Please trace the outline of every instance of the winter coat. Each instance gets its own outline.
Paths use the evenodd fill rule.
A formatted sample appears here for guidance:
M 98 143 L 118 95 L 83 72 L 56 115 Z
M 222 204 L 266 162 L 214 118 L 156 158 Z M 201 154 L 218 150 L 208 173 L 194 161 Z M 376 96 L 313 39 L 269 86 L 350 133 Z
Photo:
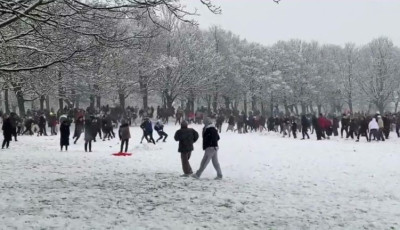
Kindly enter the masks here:
M 84 125 L 84 124 L 83 120 L 79 119 L 75 122 L 75 136 L 76 136 L 82 133 Z
M 46 120 L 44 116 L 40 116 L 39 118 L 39 122 L 38 123 L 39 127 L 45 127 L 46 123 Z
M 377 120 L 379 128 L 382 129 L 384 128 L 384 124 L 382 118 L 380 117 L 378 117 L 378 122 Z
M 369 128 L 369 124 L 367 120 L 363 119 L 365 120 L 361 120 L 360 125 L 359 133 L 362 133 L 367 132 L 368 128 Z
M 302 116 L 301 120 L 301 124 L 303 129 L 308 129 L 310 124 L 309 125 L 309 120 L 304 116 Z
M 210 126 L 206 126 L 203 130 L 203 150 L 204 150 L 210 147 L 218 147 L 218 142 L 220 139 L 217 129 L 212 125 L 208 125 Z
M 156 130 L 158 132 L 163 131 L 164 125 L 163 125 L 160 123 L 156 123 L 155 127 L 154 125 L 154 130 Z
M 7 119 L 3 120 L 3 124 L 2 128 L 4 137 L 4 140 L 9 141 L 13 140 L 12 139 L 13 128 L 12 125 L 11 121 L 8 117 Z
M 346 116 L 347 117 L 342 117 L 341 122 L 342 127 L 347 128 L 348 127 L 350 123 L 350 119 Z
M 234 126 L 235 124 L 235 120 L 234 116 L 230 116 L 228 122 L 229 125 Z
M 292 123 L 291 130 L 294 132 L 298 131 L 297 130 L 297 124 L 294 120 Z
M 330 121 L 324 117 L 320 117 L 319 119 L 318 117 L 318 126 L 322 129 L 326 129 L 330 127 Z
M 129 126 L 128 124 L 124 124 L 120 126 L 119 131 L 119 136 L 121 140 L 127 140 L 131 138 Z
M 339 127 L 339 120 L 335 117 L 334 116 L 333 120 L 332 124 L 333 122 L 332 127 L 334 129 L 338 129 Z
M 94 139 L 94 137 L 93 132 L 94 134 L 92 123 L 90 119 L 88 119 L 87 121 L 86 119 L 85 126 L 85 141 L 93 141 Z
M 70 128 L 70 123 L 68 121 L 64 121 L 60 126 L 60 131 L 61 135 L 60 140 L 60 145 L 63 146 L 68 146 L 69 144 Z
M 150 120 L 147 120 L 143 122 L 140 127 L 144 130 L 145 133 L 152 133 L 153 131 L 152 124 Z
M 370 121 L 368 126 L 369 130 L 373 130 L 374 129 L 378 130 L 379 128 L 379 126 L 375 118 L 371 118 L 373 119 Z
M 350 122 L 349 128 L 350 126 L 350 131 L 356 131 L 358 128 L 358 123 L 356 119 L 352 119 Z
M 176 132 L 174 138 L 177 141 L 179 141 L 179 145 L 178 152 L 183 153 L 187 153 L 192 152 L 194 148 L 193 145 L 198 139 L 199 138 L 199 134 L 194 129 L 190 128 L 182 128 Z

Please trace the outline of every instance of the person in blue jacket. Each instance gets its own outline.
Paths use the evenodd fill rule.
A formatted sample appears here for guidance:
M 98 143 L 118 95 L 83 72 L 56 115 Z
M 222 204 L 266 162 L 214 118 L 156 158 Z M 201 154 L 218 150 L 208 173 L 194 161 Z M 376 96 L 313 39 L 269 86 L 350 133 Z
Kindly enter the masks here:
M 144 138 L 146 139 L 148 143 L 152 143 L 155 144 L 155 141 L 153 137 L 153 129 L 152 124 L 149 118 L 146 117 L 140 126 L 143 131 L 143 135 L 140 142 L 141 144 Z
M 159 136 L 159 138 L 155 141 L 157 142 L 162 139 L 163 139 L 163 143 L 164 141 L 165 143 L 168 136 L 164 131 L 164 125 L 160 122 L 162 121 L 157 121 L 154 127 L 154 128 L 157 132 Z

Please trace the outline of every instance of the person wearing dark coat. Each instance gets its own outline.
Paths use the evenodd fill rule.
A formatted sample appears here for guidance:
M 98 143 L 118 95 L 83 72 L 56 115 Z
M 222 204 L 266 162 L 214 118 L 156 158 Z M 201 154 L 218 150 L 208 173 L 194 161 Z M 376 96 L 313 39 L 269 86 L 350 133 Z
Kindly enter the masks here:
M 14 139 L 17 143 L 17 125 L 19 118 L 17 114 L 15 113 L 11 113 L 10 117 L 9 117 L 12 127 L 12 136 L 14 136 Z
M 217 129 L 215 128 L 210 119 L 206 117 L 203 122 L 204 123 L 203 134 L 203 150 L 205 150 L 205 153 L 203 158 L 201 162 L 199 170 L 194 174 L 193 175 L 194 178 L 199 179 L 201 175 L 211 160 L 212 162 L 214 167 L 217 172 L 217 177 L 214 179 L 222 179 L 222 174 L 220 166 L 218 159 L 218 142 L 220 139 Z
M 308 134 L 308 130 L 310 126 L 309 121 L 304 114 L 301 118 L 302 132 L 302 136 L 303 136 L 302 140 L 306 139 L 305 138 L 306 135 L 309 140 L 310 138 Z
M 46 119 L 44 115 L 42 115 L 39 117 L 39 121 L 38 123 L 39 129 L 38 136 L 41 135 L 39 136 L 45 135 L 43 136 L 47 136 L 46 125 Z
M 85 121 L 85 143 L 84 148 L 85 146 L 85 152 L 87 152 L 89 147 L 89 152 L 92 152 L 92 141 L 94 140 L 93 133 L 94 133 L 93 130 L 92 122 L 90 118 L 87 118 Z
M 157 121 L 154 127 L 154 130 L 156 130 L 159 136 L 159 138 L 155 141 L 157 142 L 163 138 L 163 142 L 166 142 L 166 140 L 168 136 L 164 131 L 164 125 L 160 122 L 162 121 Z M 181 124 L 181 121 L 180 122 Z
M 291 129 L 294 139 L 295 138 L 296 140 L 297 136 L 297 124 L 295 119 L 292 120 Z
M 152 142 L 150 143 L 156 144 L 154 139 L 153 136 L 153 129 L 151 121 L 147 118 L 145 118 L 143 122 L 140 126 L 140 127 L 143 131 L 143 135 L 140 142 L 141 144 L 144 138 L 147 140 L 148 143 Z
M 355 141 L 359 142 L 360 138 L 360 134 L 361 136 L 365 136 L 367 140 L 367 142 L 369 141 L 368 136 L 368 128 L 369 122 L 364 118 L 366 117 L 361 117 L 359 131 L 358 130 L 357 140 Z
M 312 124 L 315 130 L 317 138 L 317 140 L 321 140 L 322 138 L 322 129 L 319 124 L 318 119 L 315 115 L 312 118 Z
M 182 121 L 181 124 L 181 129 L 178 130 L 175 134 L 174 139 L 179 142 L 179 147 L 177 151 L 181 153 L 181 157 L 182 167 L 184 174 L 181 176 L 188 176 L 192 174 L 193 174 L 193 172 L 189 162 L 190 156 L 191 158 L 191 153 L 193 150 L 193 144 L 198 140 L 199 136 L 199 135 L 194 129 L 190 128 L 188 128 L 188 124 L 186 121 Z
M 2 149 L 4 149 L 4 147 L 9 148 L 9 144 L 12 139 L 13 131 L 13 127 L 10 118 L 8 116 L 4 116 L 2 128 L 3 132 L 4 139 L 2 145 Z
M 358 127 L 358 123 L 356 118 L 351 118 L 349 125 L 349 129 L 348 133 L 346 137 L 347 138 L 352 137 L 350 138 L 354 139 L 354 135 L 356 134 Z
M 348 131 L 350 123 L 350 118 L 345 114 L 342 115 L 341 124 L 341 136 L 343 139 L 343 132 L 344 130 L 346 134 L 346 138 L 348 135 Z
M 224 114 L 221 114 L 217 117 L 216 126 L 218 130 L 220 134 L 222 130 L 223 121 L 224 123 L 225 117 L 222 115 Z
M 120 140 L 121 140 L 121 146 L 120 151 L 122 154 L 124 145 L 125 145 L 125 153 L 128 152 L 129 140 L 131 137 L 129 126 L 128 122 L 124 120 L 121 123 L 121 125 L 118 132 Z
M 68 151 L 69 142 L 70 130 L 70 123 L 67 119 L 63 121 L 62 122 L 60 126 L 60 141 L 61 151 L 62 151 L 64 146 L 65 146 L 65 150 Z
M 29 132 L 29 135 L 33 135 L 32 128 L 33 123 L 33 119 L 30 117 L 29 117 L 25 119 L 25 124 L 24 122 L 25 127 L 25 131 L 21 134 L 23 135 L 28 132 Z
M 382 119 L 384 124 L 383 133 L 386 139 L 389 139 L 390 130 L 391 122 L 387 115 L 383 116 Z
M 73 139 L 75 139 L 74 142 L 75 145 L 77 141 L 80 137 L 83 131 L 84 127 L 84 121 L 82 116 L 81 116 L 76 120 L 75 125 L 75 129 Z
M 333 134 L 334 136 L 338 136 L 339 132 L 338 134 L 339 125 L 339 121 L 336 116 L 334 116 L 332 122 L 332 128 Z

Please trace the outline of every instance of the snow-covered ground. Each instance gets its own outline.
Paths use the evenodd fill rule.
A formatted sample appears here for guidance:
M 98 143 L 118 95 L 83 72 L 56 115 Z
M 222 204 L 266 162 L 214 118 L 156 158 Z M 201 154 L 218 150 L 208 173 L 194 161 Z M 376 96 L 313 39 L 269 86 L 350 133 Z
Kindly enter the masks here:
M 393 138 L 383 143 L 367 143 L 363 138 L 360 143 L 337 138 L 328 141 L 304 140 L 284 138 L 272 133 L 254 133 L 243 135 L 228 133 L 221 133 L 219 157 L 224 176 L 222 181 L 214 181 L 215 173 L 211 163 L 200 180 L 179 177 L 182 172 L 177 143 L 173 139 L 173 135 L 178 126 L 166 126 L 166 131 L 170 136 L 167 143 L 139 145 L 141 132 L 137 127 L 131 130 L 133 138 L 130 142 L 131 157 L 115 157 L 110 155 L 119 150 L 118 140 L 94 143 L 92 153 L 84 153 L 82 139 L 67 152 L 59 152 L 59 137 L 46 137 L 26 136 L 20 137 L 18 142 L 12 142 L 9 150 L 0 150 L 0 229 L 197 229 L 400 229 L 400 139 L 391 134 Z M 197 170 L 203 155 L 200 139 L 190 160 L 193 170 Z M 194 126 L 200 133 L 202 127 Z

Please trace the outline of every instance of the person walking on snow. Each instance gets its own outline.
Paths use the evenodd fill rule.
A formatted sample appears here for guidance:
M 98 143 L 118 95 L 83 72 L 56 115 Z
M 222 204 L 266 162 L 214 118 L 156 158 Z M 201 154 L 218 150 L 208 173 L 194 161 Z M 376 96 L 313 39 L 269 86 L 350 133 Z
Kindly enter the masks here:
M 161 122 L 162 121 L 157 121 L 154 127 L 154 130 L 156 130 L 159 136 L 159 138 L 155 141 L 157 142 L 163 138 L 164 136 L 163 142 L 166 142 L 166 140 L 168 136 L 163 130 L 164 126 Z M 180 121 L 179 123 L 181 123 Z
M 75 129 L 73 139 L 75 139 L 74 142 L 74 144 L 76 144 L 81 135 L 81 133 L 82 133 L 84 129 L 84 125 L 83 116 L 78 116 L 80 117 L 76 120 L 75 125 Z
M 204 125 L 203 132 L 203 150 L 205 150 L 205 153 L 203 158 L 201 162 L 199 170 L 194 174 L 193 175 L 194 178 L 198 179 L 202 176 L 201 175 L 211 160 L 212 162 L 214 167 L 217 172 L 217 177 L 214 179 L 222 179 L 222 174 L 219 162 L 218 161 L 218 142 L 220 138 L 217 130 L 208 117 L 206 117 L 203 121 Z
M 92 152 L 92 141 L 94 140 L 93 133 L 94 133 L 93 130 L 92 121 L 90 117 L 87 117 L 85 120 L 85 142 L 84 146 L 85 152 L 87 152 L 89 147 L 89 152 Z
M 181 154 L 181 159 L 182 167 L 184 174 L 181 176 L 186 177 L 187 177 L 193 174 L 193 172 L 189 162 L 190 156 L 191 158 L 191 153 L 193 150 L 193 144 L 197 141 L 199 136 L 197 132 L 193 129 L 192 128 L 188 128 L 188 124 L 186 121 L 182 121 L 181 124 L 181 129 L 178 130 L 175 134 L 174 139 L 179 142 L 179 146 L 178 150 Z
M 62 151 L 64 146 L 65 146 L 65 150 L 68 151 L 69 142 L 70 130 L 70 122 L 66 119 L 64 120 L 63 120 L 60 126 L 60 141 L 61 151 Z
M 4 139 L 2 145 L 2 149 L 4 149 L 4 147 L 9 148 L 9 144 L 12 139 L 13 128 L 12 125 L 10 118 L 6 115 L 4 115 L 3 119 L 3 123 L 2 127 Z
M 124 145 L 125 145 L 125 154 L 128 150 L 129 140 L 131 137 L 130 132 L 129 125 L 127 121 L 123 120 L 119 129 L 119 137 L 121 142 L 121 146 L 120 151 L 122 154 Z

